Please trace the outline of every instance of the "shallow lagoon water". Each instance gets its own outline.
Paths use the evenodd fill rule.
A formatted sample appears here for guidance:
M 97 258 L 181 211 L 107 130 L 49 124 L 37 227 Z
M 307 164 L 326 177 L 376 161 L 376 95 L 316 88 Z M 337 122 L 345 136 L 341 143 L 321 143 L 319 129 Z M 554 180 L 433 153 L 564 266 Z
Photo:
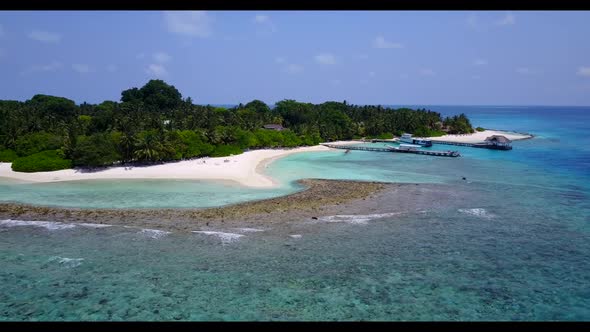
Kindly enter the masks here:
M 268 189 L 247 188 L 231 181 L 154 180 L 90 180 L 47 183 L 31 183 L 0 181 L 0 201 L 15 202 L 47 206 L 61 206 L 81 208 L 176 208 L 211 207 L 225 205 L 255 199 L 261 199 L 279 196 L 298 190 L 299 186 L 286 186 Z
M 336 217 L 314 222 L 306 220 L 286 228 L 266 227 L 260 231 L 233 229 L 206 230 L 227 234 L 225 242 L 220 234 L 206 233 L 179 234 L 120 227 L 95 228 L 79 225 L 69 228 L 44 226 L 0 226 L 0 320 L 585 320 L 590 320 L 590 170 L 590 108 L 545 108 L 431 107 L 439 112 L 466 112 L 475 124 L 490 128 L 526 131 L 539 136 L 534 139 L 514 143 L 514 150 L 506 152 L 456 147 L 464 156 L 460 158 L 433 158 L 401 154 L 339 151 L 291 155 L 268 166 L 267 172 L 281 180 L 287 190 L 291 180 L 308 177 L 338 178 L 446 184 L 457 197 L 450 205 L 402 215 Z M 156 204 L 158 195 L 171 197 L 168 202 L 182 201 L 182 190 L 197 198 L 200 184 L 138 184 L 138 191 L 162 189 L 153 193 L 152 204 Z M 109 196 L 109 186 L 91 198 L 99 202 Z M 391 211 L 397 203 L 393 199 L 383 212 Z

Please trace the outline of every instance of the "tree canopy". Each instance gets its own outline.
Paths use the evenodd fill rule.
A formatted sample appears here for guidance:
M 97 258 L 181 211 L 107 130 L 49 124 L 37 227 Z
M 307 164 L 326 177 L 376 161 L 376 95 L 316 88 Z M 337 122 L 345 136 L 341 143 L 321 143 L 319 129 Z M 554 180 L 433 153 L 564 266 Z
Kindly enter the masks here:
M 120 101 L 107 101 L 97 104 L 83 103 L 79 105 L 66 98 L 39 94 L 24 102 L 5 100 L 0 102 L 0 161 L 13 161 L 13 166 L 20 165 L 29 170 L 76 166 L 81 167 L 97 167 L 130 162 L 158 162 L 206 156 L 221 156 L 240 153 L 244 150 L 271 147 L 291 147 L 316 144 L 320 142 L 365 137 L 389 137 L 407 132 L 420 136 L 433 136 L 448 133 L 471 133 L 473 129 L 467 117 L 463 114 L 443 119 L 439 113 L 424 109 L 389 108 L 378 105 L 352 105 L 346 102 L 330 101 L 318 104 L 287 100 L 278 101 L 273 108 L 258 99 L 229 108 L 195 104 L 190 97 L 185 99 L 175 87 L 161 80 L 151 80 L 139 88 L 135 87 L 122 91 Z M 267 124 L 281 124 L 285 129 L 279 131 L 262 128 Z M 39 163 L 39 168 L 35 168 L 34 163 Z

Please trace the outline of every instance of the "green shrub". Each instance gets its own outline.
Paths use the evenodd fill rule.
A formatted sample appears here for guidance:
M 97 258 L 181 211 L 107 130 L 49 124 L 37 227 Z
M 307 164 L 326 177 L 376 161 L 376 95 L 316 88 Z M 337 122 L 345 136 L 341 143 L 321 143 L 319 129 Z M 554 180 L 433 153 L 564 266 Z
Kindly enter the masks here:
M 447 133 L 441 130 L 431 130 L 427 133 L 429 134 L 426 136 L 424 137 L 438 137 L 446 135 Z
M 18 156 L 14 151 L 10 149 L 5 149 L 7 150 L 1 150 L 0 153 L 0 162 L 11 162 L 15 159 L 19 157 Z
M 478 127 L 475 129 L 479 132 L 485 131 L 485 128 L 479 127 Z
M 303 145 L 312 146 L 319 144 L 322 140 L 318 133 L 314 134 L 308 134 L 304 135 L 301 137 L 302 143 Z
M 217 145 L 211 154 L 211 157 L 222 157 L 232 155 L 237 155 L 243 153 L 243 151 L 240 147 L 232 145 Z
M 73 164 L 76 166 L 88 166 L 93 167 L 110 165 L 117 161 L 121 160 L 121 155 L 119 154 L 113 141 L 108 133 L 98 133 L 90 136 L 79 136 L 78 141 L 73 153 Z
M 12 170 L 19 172 L 36 172 L 51 171 L 72 168 L 72 161 L 64 158 L 63 152 L 60 150 L 47 150 L 25 157 L 15 159 L 12 164 Z
M 391 133 L 381 133 L 383 134 L 373 135 L 368 135 L 364 138 L 369 139 L 391 139 L 395 136 Z
M 302 142 L 301 138 L 296 135 L 295 133 L 290 130 L 285 130 L 281 132 L 283 137 L 283 147 L 294 147 L 299 146 L 303 143 Z
M 53 134 L 41 131 L 25 135 L 18 138 L 15 143 L 15 150 L 18 155 L 22 157 L 27 156 L 38 153 L 42 151 L 59 149 L 63 143 L 61 137 Z
M 376 137 L 379 139 L 391 139 L 393 138 L 393 134 L 391 133 L 383 133 L 379 135 Z

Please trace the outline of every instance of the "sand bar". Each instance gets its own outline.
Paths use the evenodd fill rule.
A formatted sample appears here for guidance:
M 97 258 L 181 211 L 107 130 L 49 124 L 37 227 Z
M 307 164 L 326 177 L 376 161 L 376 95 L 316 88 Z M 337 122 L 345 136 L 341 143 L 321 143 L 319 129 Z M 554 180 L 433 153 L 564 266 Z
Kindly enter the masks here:
M 445 141 L 467 143 L 483 143 L 487 137 L 494 135 L 501 135 L 513 141 L 518 140 L 529 139 L 533 137 L 532 135 L 513 132 L 506 131 L 492 130 L 486 130 L 481 132 L 476 132 L 472 134 L 458 135 L 446 135 L 438 137 L 430 137 L 429 139 L 433 141 Z

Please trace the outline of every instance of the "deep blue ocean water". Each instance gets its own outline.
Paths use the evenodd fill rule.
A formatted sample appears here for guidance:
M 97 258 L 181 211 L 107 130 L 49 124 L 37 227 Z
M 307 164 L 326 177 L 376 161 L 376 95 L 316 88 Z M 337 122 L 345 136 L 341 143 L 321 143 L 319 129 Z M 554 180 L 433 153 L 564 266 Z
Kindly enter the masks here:
M 434 183 L 444 186 L 452 197 L 443 207 L 433 202 L 432 208 L 394 216 L 352 216 L 339 222 L 305 221 L 282 230 L 270 225 L 259 232 L 223 228 L 215 231 L 241 235 L 174 234 L 122 227 L 97 228 L 48 223 L 19 226 L 19 222 L 2 222 L 0 235 L 0 320 L 579 320 L 590 321 L 590 107 L 428 106 L 446 116 L 466 112 L 475 126 L 532 133 L 535 139 L 514 142 L 511 152 L 443 146 L 461 151 L 461 158 L 435 158 L 424 156 L 354 151 L 346 155 L 341 151 L 293 154 L 270 164 L 266 172 L 285 184 L 276 192 L 250 192 L 229 185 L 221 189 L 214 184 L 166 181 L 125 183 L 114 186 L 108 183 L 50 184 L 43 188 L 27 188 L 3 181 L 0 193 L 25 202 L 40 202 L 51 196 L 55 205 L 77 198 L 78 207 L 94 201 L 97 206 L 118 203 L 121 208 L 141 201 L 185 205 L 217 192 L 213 199 L 226 203 L 293 191 L 292 181 L 303 177 Z M 396 209 L 395 199 L 381 210 L 385 213 Z

